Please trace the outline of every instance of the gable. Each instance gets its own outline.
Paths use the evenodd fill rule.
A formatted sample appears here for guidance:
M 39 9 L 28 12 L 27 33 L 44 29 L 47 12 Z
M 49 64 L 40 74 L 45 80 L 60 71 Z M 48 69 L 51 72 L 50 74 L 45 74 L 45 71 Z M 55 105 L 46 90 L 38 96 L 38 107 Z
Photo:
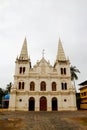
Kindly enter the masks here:
M 51 63 L 47 62 L 43 57 L 40 61 L 37 61 L 36 66 L 35 64 L 32 71 L 35 73 L 44 74 L 48 74 L 53 72 L 53 67 L 49 64 Z

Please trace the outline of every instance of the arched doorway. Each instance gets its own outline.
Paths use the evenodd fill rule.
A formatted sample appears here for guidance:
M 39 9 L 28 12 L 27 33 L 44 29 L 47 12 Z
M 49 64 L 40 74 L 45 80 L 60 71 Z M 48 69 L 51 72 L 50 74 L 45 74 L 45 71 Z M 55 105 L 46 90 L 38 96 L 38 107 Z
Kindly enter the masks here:
M 54 97 L 52 99 L 52 111 L 57 111 L 58 110 L 57 99 L 58 98 Z
M 46 97 L 41 97 L 40 100 L 40 111 L 47 111 L 47 101 Z
M 35 109 L 35 99 L 32 97 L 30 97 L 29 102 L 29 111 L 34 111 Z

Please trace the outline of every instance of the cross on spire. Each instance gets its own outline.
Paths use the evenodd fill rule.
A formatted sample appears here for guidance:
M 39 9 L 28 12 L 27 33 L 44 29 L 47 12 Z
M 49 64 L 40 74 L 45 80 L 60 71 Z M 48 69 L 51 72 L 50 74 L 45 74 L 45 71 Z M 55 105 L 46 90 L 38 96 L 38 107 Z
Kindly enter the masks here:
M 43 48 L 42 53 L 42 58 L 44 58 L 44 57 L 45 51 L 44 53 L 45 50 Z

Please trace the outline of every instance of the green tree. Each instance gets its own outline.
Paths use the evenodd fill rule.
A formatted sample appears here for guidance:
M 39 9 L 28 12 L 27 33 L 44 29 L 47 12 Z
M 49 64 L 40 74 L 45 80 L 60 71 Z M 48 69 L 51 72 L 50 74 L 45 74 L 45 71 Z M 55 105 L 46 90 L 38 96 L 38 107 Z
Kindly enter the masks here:
M 4 89 L 0 88 L 0 104 L 2 104 L 2 99 L 6 94 L 10 93 L 10 90 L 12 86 L 12 83 L 10 81 L 9 85 L 8 83 L 6 89 Z
M 0 90 L 0 104 L 2 104 L 2 98 L 5 94 L 3 89 L 1 87 Z
M 77 73 L 80 73 L 79 69 L 76 68 L 76 66 L 71 66 L 70 69 L 71 75 L 71 79 L 74 83 L 74 87 L 75 85 L 75 80 L 79 80 L 78 79 Z

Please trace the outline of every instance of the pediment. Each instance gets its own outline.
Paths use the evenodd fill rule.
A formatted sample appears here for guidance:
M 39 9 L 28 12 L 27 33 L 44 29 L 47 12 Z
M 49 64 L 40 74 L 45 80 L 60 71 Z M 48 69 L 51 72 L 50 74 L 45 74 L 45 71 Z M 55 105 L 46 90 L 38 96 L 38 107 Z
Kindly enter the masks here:
M 50 72 L 50 70 L 51 72 L 53 68 L 50 64 L 48 60 L 47 62 L 45 58 L 43 58 L 39 61 L 38 60 L 35 66 L 34 64 L 33 70 L 34 68 L 34 72 L 35 70 L 37 73 L 46 74 Z
M 42 58 L 39 62 L 38 60 L 35 66 L 34 64 L 35 69 L 37 67 L 42 67 L 43 66 L 48 67 L 52 67 L 49 62 L 50 61 L 46 61 L 46 59 Z

